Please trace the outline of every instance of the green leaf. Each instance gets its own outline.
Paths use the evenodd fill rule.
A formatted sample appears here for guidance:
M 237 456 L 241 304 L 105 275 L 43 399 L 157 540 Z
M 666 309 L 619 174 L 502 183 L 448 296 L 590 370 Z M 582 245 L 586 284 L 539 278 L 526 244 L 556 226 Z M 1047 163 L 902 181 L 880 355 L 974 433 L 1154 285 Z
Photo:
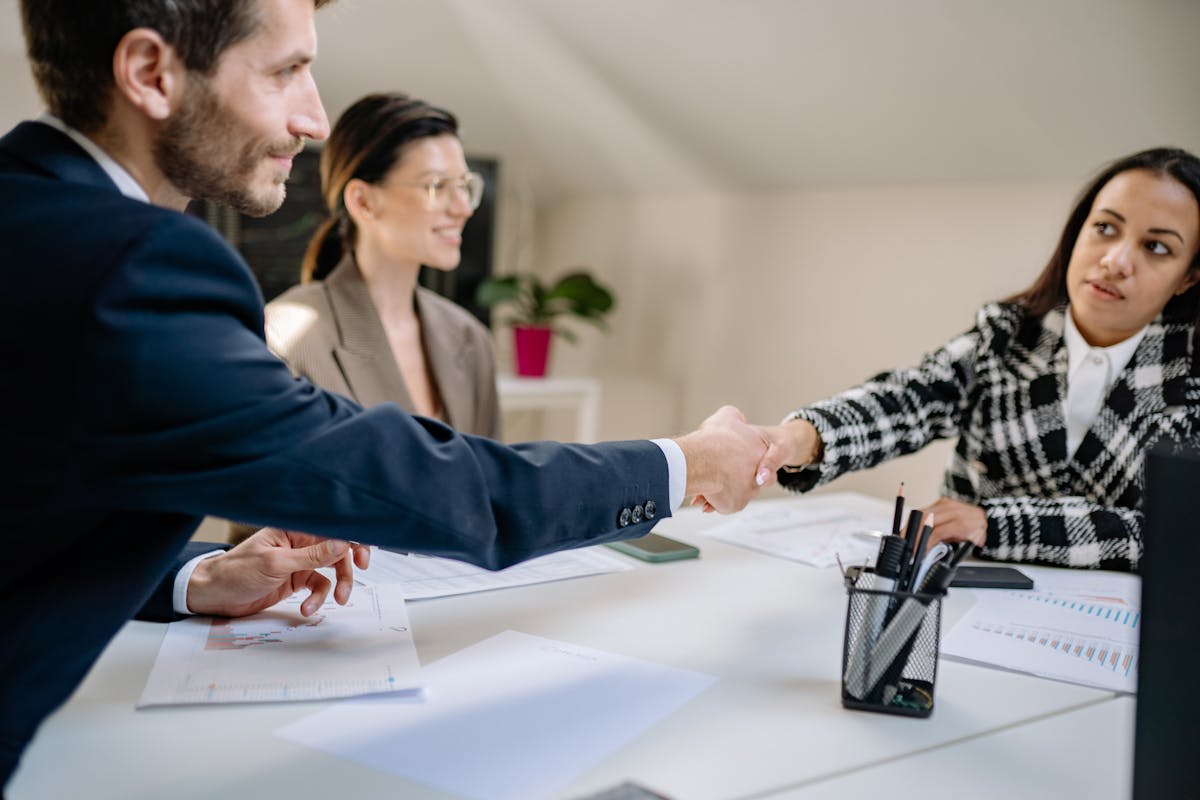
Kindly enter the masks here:
M 565 276 L 558 281 L 548 294 L 549 298 L 566 300 L 574 314 L 585 315 L 594 311 L 606 312 L 612 309 L 614 302 L 612 294 L 605 288 L 596 283 L 588 273 L 577 272 Z
M 515 301 L 521 294 L 521 287 L 517 276 L 507 276 L 506 277 L 489 279 L 481 283 L 477 288 L 475 300 L 477 304 L 486 307 L 490 307 L 500 303 Z

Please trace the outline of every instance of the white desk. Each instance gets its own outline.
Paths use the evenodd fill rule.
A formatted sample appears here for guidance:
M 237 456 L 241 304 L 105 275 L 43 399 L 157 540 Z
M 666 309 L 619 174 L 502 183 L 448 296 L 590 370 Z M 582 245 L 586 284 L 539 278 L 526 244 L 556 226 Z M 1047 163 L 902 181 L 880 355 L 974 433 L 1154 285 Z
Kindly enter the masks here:
M 503 411 L 514 411 L 568 409 L 575 412 L 577 424 L 576 441 L 582 443 L 592 443 L 597 441 L 599 414 L 600 388 L 598 380 L 591 378 L 561 378 L 551 377 L 533 378 L 502 375 L 497 378 L 498 400 Z
M 1043 765 L 1056 761 L 1056 775 L 1087 774 L 1102 759 L 1128 759 L 1133 720 L 1106 692 L 943 660 L 939 666 L 934 715 L 925 721 L 842 709 L 839 702 L 839 673 L 845 594 L 837 570 L 820 571 L 711 540 L 697 533 L 720 518 L 686 511 L 660 524 L 660 530 L 701 546 L 700 560 L 643 566 L 628 572 L 409 604 L 416 644 L 425 664 L 508 628 L 717 675 L 717 683 L 576 781 L 562 796 L 579 798 L 631 779 L 678 799 L 816 797 L 867 796 L 873 773 L 888 778 L 888 800 L 954 796 L 893 777 L 943 764 L 942 754 L 955 754 L 954 786 L 995 781 L 1022 789 L 1020 796 L 1039 796 Z M 445 798 L 436 791 L 280 740 L 271 731 L 323 706 L 317 703 L 133 711 L 164 630 L 148 622 L 126 625 L 73 699 L 44 725 L 7 792 L 9 800 L 70 797 L 153 798 L 272 797 Z M 947 624 L 963 613 L 968 593 L 951 594 L 944 607 Z M 1096 786 L 1089 798 L 1125 797 L 1128 783 Z M 958 796 L 979 796 L 971 787 Z
M 775 800 L 875 800 L 891 796 L 892 787 L 910 787 L 898 796 L 982 800 L 1063 800 L 1070 798 L 1128 798 L 1132 790 L 1132 741 L 1135 701 L 1131 695 L 1114 696 L 1068 711 L 843 775 L 764 795 Z M 927 786 L 925 794 L 916 794 L 915 787 Z M 880 787 L 889 787 L 889 793 L 881 794 Z

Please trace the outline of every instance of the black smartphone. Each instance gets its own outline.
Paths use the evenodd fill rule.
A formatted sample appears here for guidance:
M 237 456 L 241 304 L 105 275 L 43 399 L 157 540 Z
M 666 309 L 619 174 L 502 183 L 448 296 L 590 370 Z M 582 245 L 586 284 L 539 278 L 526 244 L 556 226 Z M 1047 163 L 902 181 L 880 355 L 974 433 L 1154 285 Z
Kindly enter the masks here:
M 1034 584 L 1032 579 L 1015 568 L 1006 566 L 989 566 L 961 565 L 957 570 L 950 586 L 962 588 L 988 588 L 1026 590 L 1033 590 Z
M 650 533 L 638 538 L 622 541 L 606 543 L 610 548 L 639 559 L 650 562 L 662 562 L 699 557 L 699 551 L 696 547 L 658 534 Z

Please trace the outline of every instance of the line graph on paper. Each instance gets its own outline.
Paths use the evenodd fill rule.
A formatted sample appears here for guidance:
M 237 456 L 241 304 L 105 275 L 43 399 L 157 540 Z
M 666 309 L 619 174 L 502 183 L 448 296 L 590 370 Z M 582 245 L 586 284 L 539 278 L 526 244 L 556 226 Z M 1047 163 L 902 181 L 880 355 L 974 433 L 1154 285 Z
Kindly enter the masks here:
M 948 656 L 1114 691 L 1133 692 L 1136 688 L 1140 610 L 1119 598 L 1097 598 L 1016 591 L 996 594 L 985 594 L 944 638 L 941 651 Z

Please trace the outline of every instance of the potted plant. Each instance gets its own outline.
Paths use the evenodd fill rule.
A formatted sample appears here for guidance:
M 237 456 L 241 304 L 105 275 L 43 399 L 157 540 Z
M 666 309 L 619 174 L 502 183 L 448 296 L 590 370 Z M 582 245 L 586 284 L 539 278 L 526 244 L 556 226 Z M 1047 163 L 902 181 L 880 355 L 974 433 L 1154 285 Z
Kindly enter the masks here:
M 563 276 L 550 286 L 531 273 L 520 273 L 487 279 L 479 285 L 475 300 L 480 306 L 489 307 L 501 304 L 512 304 L 512 313 L 502 321 L 513 326 L 516 373 L 523 376 L 544 376 L 552 334 L 557 333 L 574 343 L 577 336 L 570 330 L 555 323 L 560 315 L 572 315 L 601 328 L 606 328 L 604 317 L 615 306 L 611 291 L 596 282 L 587 271 L 578 270 Z

